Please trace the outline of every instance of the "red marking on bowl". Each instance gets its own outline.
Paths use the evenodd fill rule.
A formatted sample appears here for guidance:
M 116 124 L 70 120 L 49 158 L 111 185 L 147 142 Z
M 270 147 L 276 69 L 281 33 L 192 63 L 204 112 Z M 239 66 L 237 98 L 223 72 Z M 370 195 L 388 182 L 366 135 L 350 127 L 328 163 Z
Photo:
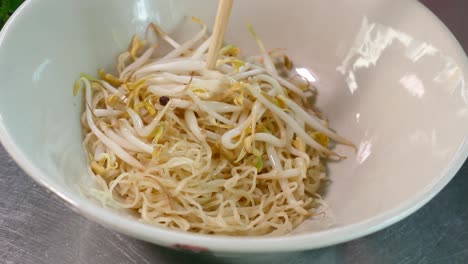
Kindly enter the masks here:
M 183 244 L 176 244 L 172 247 L 176 249 L 186 250 L 194 252 L 207 252 L 209 251 L 208 248 L 196 246 L 189 245 Z

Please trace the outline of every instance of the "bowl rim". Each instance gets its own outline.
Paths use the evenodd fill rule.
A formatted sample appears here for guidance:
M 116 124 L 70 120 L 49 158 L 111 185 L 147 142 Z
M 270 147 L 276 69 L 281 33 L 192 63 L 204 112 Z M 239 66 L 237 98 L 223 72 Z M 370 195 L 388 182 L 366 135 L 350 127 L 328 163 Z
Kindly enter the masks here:
M 350 225 L 323 230 L 314 233 L 275 237 L 238 237 L 205 235 L 157 227 L 126 217 L 119 213 L 106 210 L 85 198 L 72 193 L 61 191 L 59 185 L 49 180 L 44 172 L 28 159 L 11 136 L 0 117 L 0 142 L 15 161 L 34 181 L 65 201 L 67 206 L 73 210 L 100 224 L 125 234 L 150 242 L 165 246 L 190 245 L 194 246 L 195 250 L 204 249 L 214 252 L 241 253 L 277 252 L 286 252 L 313 249 L 329 246 L 345 242 L 368 235 L 385 228 L 405 218 L 426 204 L 443 189 L 461 168 L 468 156 L 468 140 L 466 136 L 451 161 L 437 179 L 424 189 L 396 207 L 365 220 Z M 19 15 L 27 11 L 28 7 L 37 0 L 26 0 L 13 14 L 0 32 L 0 47 L 4 41 L 7 34 Z M 441 30 L 445 30 L 448 36 L 452 36 L 453 47 L 456 52 L 468 59 L 460 45 L 447 27 L 426 7 L 417 1 L 411 1 L 424 9 L 439 22 Z M 464 76 L 468 76 L 468 67 L 466 63 L 463 67 Z

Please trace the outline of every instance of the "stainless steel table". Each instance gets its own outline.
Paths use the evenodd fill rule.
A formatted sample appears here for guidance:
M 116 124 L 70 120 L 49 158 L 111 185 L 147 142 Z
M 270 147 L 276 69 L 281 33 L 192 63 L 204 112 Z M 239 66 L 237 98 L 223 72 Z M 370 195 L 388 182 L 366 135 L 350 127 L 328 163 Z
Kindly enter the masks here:
M 58 263 L 70 264 L 81 263 L 250 263 L 282 263 L 289 264 L 312 263 L 316 264 L 343 263 L 357 264 L 392 263 L 407 264 L 468 263 L 468 161 L 463 167 L 456 177 L 435 199 L 408 218 L 384 230 L 364 238 L 344 244 L 319 250 L 287 254 L 254 256 L 247 258 L 222 258 L 209 255 L 192 254 L 163 248 L 127 237 L 107 229 L 86 219 L 67 208 L 61 201 L 38 186 L 16 165 L 0 145 L 0 263 L 19 263 L 23 264 Z M 464 14 L 468 9 L 468 0 L 425 0 L 424 2 L 444 20 L 468 50 L 468 31 L 463 26 L 468 24 L 468 20 Z

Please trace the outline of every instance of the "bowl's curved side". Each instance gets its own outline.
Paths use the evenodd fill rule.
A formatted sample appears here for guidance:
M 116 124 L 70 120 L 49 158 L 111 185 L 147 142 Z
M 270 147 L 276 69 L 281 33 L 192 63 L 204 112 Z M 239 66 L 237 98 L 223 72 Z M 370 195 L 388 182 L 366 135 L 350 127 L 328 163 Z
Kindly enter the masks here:
M 452 178 L 462 165 L 468 155 L 468 142 L 463 141 L 439 177 L 423 190 L 415 194 L 409 199 L 403 202 L 398 206 L 365 220 L 344 226 L 308 234 L 302 234 L 280 237 L 249 237 L 245 238 L 201 235 L 163 229 L 145 224 L 115 212 L 101 208 L 75 192 L 69 191 L 56 179 L 50 177 L 45 169 L 32 158 L 25 149 L 25 142 L 19 142 L 19 138 L 9 126 L 8 119 L 13 115 L 5 113 L 0 106 L 0 141 L 23 170 L 37 182 L 60 197 L 69 204 L 72 209 L 97 222 L 123 233 L 151 242 L 165 246 L 186 245 L 198 246 L 194 249 L 207 249 L 211 251 L 252 253 L 257 252 L 277 252 L 312 249 L 340 243 L 366 235 L 386 227 L 402 219 L 418 209 L 436 195 Z M 442 38 L 438 37 L 434 44 L 455 60 L 461 71 L 462 76 L 468 76 L 468 65 L 465 54 L 449 31 L 424 7 L 416 1 L 395 1 L 393 9 L 409 10 L 415 13 L 421 24 L 428 23 Z M 36 13 L 35 8 L 39 5 L 50 5 L 55 1 L 41 0 L 27 0 L 13 15 L 0 34 L 0 51 L 4 45 L 12 31 L 22 27 L 26 17 L 31 17 L 31 21 L 39 20 L 44 14 Z M 94 1 L 90 0 L 83 4 L 90 6 Z M 119 5 L 124 6 L 126 1 L 119 1 Z M 367 8 L 365 12 L 372 12 Z M 467 87 L 463 86 L 462 88 L 466 91 Z M 467 129 L 464 134 L 468 134 Z

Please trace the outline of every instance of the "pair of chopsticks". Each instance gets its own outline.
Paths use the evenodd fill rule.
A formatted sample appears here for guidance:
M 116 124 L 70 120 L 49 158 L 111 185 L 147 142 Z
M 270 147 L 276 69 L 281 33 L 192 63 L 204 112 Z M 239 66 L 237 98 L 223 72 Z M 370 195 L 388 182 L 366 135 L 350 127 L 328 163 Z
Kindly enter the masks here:
M 217 12 L 215 23 L 213 29 L 213 33 L 211 42 L 208 53 L 206 68 L 209 70 L 213 70 L 216 66 L 217 59 L 224 40 L 225 31 L 226 31 L 229 19 L 233 4 L 233 0 L 220 0 Z

